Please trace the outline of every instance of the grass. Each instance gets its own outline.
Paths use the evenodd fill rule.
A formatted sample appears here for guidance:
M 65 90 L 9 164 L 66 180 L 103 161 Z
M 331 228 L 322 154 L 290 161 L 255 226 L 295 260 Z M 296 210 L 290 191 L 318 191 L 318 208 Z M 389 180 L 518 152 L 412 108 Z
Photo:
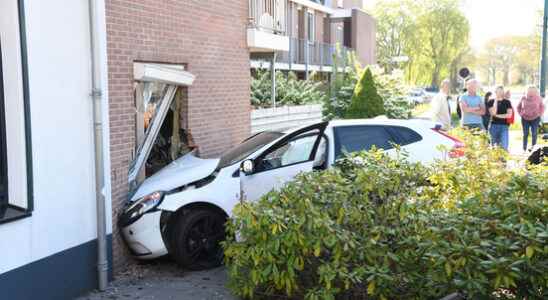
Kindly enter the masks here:
M 412 116 L 416 118 L 421 117 L 423 117 L 424 114 L 429 111 L 431 106 L 430 103 L 424 103 L 420 104 L 417 104 L 414 108 L 412 112 Z

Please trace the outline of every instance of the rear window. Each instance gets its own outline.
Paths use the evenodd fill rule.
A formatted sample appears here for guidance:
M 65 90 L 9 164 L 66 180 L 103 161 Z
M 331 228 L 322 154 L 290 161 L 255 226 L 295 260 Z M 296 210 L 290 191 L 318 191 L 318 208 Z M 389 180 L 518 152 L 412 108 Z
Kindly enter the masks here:
M 394 148 L 395 144 L 403 146 L 411 144 L 422 140 L 422 136 L 416 132 L 406 127 L 394 126 L 368 125 L 362 126 L 342 126 L 334 128 L 335 140 L 335 154 L 336 158 L 340 158 L 343 154 L 362 151 L 367 151 L 371 149 L 375 146 L 378 149 L 388 150 Z
M 389 150 L 393 148 L 392 143 L 396 143 L 396 142 L 391 135 L 385 128 L 385 126 L 343 126 L 334 128 L 335 140 L 335 155 L 337 158 L 346 153 L 371 150 L 370 149 L 374 146 L 379 149 Z
M 387 126 L 385 127 L 390 133 L 394 139 L 396 144 L 403 146 L 411 144 L 422 140 L 422 136 L 413 130 L 409 128 L 396 126 Z

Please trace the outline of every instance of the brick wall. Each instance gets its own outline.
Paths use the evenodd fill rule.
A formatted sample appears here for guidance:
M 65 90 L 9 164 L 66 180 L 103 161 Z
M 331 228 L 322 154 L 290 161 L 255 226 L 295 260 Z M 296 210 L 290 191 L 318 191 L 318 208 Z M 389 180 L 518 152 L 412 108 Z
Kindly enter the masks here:
M 249 99 L 250 77 L 249 54 L 246 43 L 246 28 L 248 12 L 248 0 L 221 1 L 217 0 L 106 0 L 106 7 L 109 72 L 109 81 L 113 202 L 113 215 L 115 219 L 122 202 L 126 199 L 128 190 L 127 181 L 128 164 L 132 158 L 135 140 L 134 136 L 135 116 L 133 93 L 133 61 L 146 61 L 185 64 L 190 72 L 197 76 L 194 84 L 186 92 L 188 102 L 186 107 L 187 117 L 183 122 L 191 131 L 202 155 L 206 157 L 217 155 L 225 149 L 244 139 L 250 132 L 250 110 Z M 113 245 L 115 271 L 121 271 L 128 261 L 126 250 L 117 234 L 117 228 L 113 228 L 115 235 Z

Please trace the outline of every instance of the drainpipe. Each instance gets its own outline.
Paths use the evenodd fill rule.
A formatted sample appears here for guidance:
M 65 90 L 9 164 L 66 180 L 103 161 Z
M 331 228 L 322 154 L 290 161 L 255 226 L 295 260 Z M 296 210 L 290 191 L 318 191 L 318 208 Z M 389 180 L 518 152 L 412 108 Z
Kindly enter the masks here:
M 273 52 L 271 59 L 270 65 L 271 79 L 271 97 L 272 107 L 275 108 L 276 106 L 276 92 L 277 94 L 276 87 L 276 66 L 275 68 L 277 53 Z
M 110 170 L 109 159 L 104 159 L 109 157 L 108 143 L 108 105 L 103 105 L 106 101 L 105 94 L 102 87 L 104 81 L 104 69 L 105 56 L 103 51 L 105 46 L 104 35 L 105 30 L 104 23 L 104 0 L 88 0 L 89 10 L 89 19 L 91 62 L 91 86 L 92 84 L 91 96 L 93 104 L 93 112 L 95 159 L 95 175 L 97 214 L 97 251 L 98 289 L 104 291 L 108 284 L 107 234 L 106 225 L 107 218 L 106 209 L 106 198 L 110 198 Z

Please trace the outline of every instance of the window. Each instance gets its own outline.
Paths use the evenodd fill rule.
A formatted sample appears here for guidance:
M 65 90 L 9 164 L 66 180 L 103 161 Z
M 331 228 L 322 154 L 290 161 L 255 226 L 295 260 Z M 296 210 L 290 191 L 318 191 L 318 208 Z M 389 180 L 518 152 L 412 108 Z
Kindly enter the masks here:
M 6 0 L 0 2 L 0 150 L 0 224 L 22 218 L 30 215 L 33 209 L 32 172 L 32 161 L 31 148 L 27 69 L 27 64 L 23 0 Z
M 310 42 L 314 42 L 315 40 L 315 21 L 314 14 L 310 12 L 307 12 L 308 31 L 307 33 L 308 35 L 308 39 Z
M 261 161 L 259 168 L 260 171 L 264 171 L 274 169 L 291 165 L 308 161 L 311 159 L 314 146 L 318 138 L 319 131 L 315 130 L 315 131 L 299 135 L 285 143 L 268 152 Z
M 387 129 L 394 138 L 396 142 L 396 144 L 403 146 L 411 144 L 422 140 L 422 136 L 416 132 L 410 129 L 405 127 L 393 126 L 388 126 Z
M 7 170 L 6 139 L 6 134 L 5 129 L 6 125 L 5 121 L 4 94 L 3 82 L 2 61 L 2 57 L 0 54 L 0 218 L 1 218 L 3 207 L 4 211 L 8 204 L 8 184 L 7 179 L 8 177 Z M 0 53 L 2 53 L 2 46 L 0 43 Z
M 384 126 L 367 125 L 369 126 L 343 126 L 334 128 L 335 138 L 335 155 L 337 158 L 346 153 L 370 150 L 374 146 L 379 149 L 389 150 L 393 148 L 393 145 L 396 141 Z

